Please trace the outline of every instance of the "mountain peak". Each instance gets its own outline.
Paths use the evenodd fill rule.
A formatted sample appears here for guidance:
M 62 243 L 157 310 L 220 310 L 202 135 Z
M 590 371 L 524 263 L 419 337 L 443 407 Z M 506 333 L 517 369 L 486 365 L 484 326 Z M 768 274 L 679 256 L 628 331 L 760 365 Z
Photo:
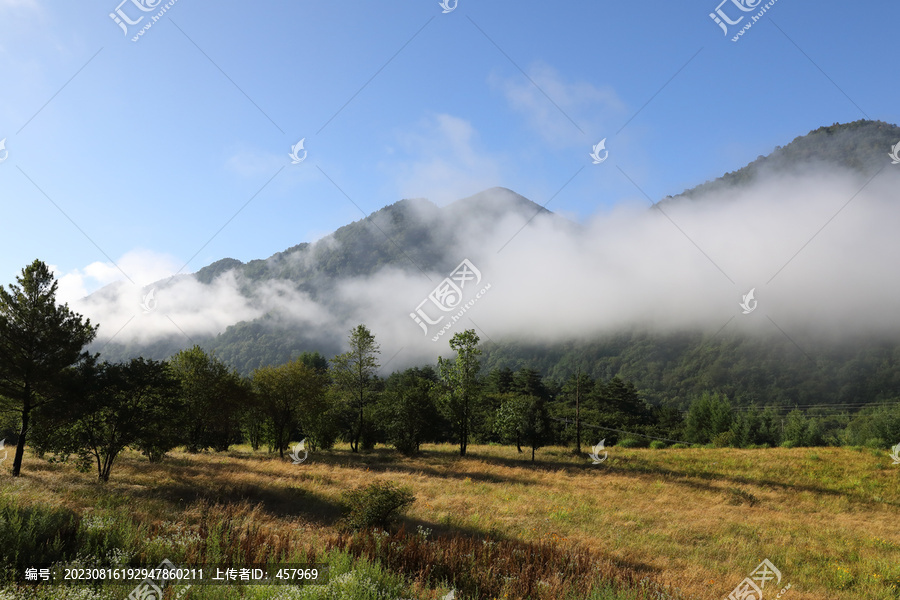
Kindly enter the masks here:
M 865 176 L 873 174 L 885 165 L 891 147 L 900 137 L 900 127 L 881 121 L 859 120 L 853 122 L 821 127 L 796 138 L 784 147 L 778 146 L 767 156 L 760 156 L 742 168 L 687 190 L 675 196 L 668 196 L 665 200 L 680 198 L 695 198 L 711 192 L 750 183 L 764 172 L 781 173 L 824 166 L 831 169 L 836 167 L 857 172 Z
M 502 187 L 492 187 L 465 198 L 456 201 L 444 208 L 455 215 L 471 211 L 477 213 L 480 217 L 497 218 L 509 213 L 528 215 L 530 219 L 536 212 L 550 214 L 550 211 L 508 188 Z

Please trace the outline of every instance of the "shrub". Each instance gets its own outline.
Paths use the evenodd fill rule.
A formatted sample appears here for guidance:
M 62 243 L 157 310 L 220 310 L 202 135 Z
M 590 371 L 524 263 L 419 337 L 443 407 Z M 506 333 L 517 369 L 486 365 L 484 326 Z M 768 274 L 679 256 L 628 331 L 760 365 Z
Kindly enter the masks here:
M 386 528 L 397 519 L 400 513 L 411 505 L 415 500 L 415 496 L 409 489 L 399 487 L 394 483 L 377 481 L 367 486 L 344 492 L 342 498 L 348 512 L 341 525 L 347 530 L 359 530 L 377 527 Z
M 686 444 L 682 443 L 676 443 L 671 446 L 671 449 L 686 449 L 690 447 Z
M 646 441 L 636 438 L 624 438 L 616 443 L 616 446 L 623 448 L 637 448 L 646 447 Z
M 735 437 L 733 431 L 727 431 L 716 434 L 713 438 L 712 441 L 713 446 L 717 448 L 721 448 L 731 446 L 733 445 Z
M 15 504 L 9 504 L 0 508 L 0 570 L 4 579 L 8 580 L 23 572 L 26 567 L 42 564 L 48 564 L 64 560 L 75 554 L 79 524 L 79 517 L 70 509 L 40 506 L 22 507 Z
M 663 449 L 667 447 L 666 443 L 660 440 L 653 440 L 652 442 L 651 440 L 649 447 L 652 449 Z

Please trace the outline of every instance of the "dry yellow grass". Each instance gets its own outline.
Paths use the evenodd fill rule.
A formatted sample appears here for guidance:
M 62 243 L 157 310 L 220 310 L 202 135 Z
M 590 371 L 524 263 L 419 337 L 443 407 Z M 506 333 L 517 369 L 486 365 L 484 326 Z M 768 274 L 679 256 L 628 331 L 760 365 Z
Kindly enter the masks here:
M 137 453 L 127 452 L 114 466 L 110 483 L 102 485 L 68 465 L 52 464 L 28 455 L 20 479 L 4 478 L 2 491 L 25 502 L 67 506 L 81 512 L 124 506 L 135 518 L 156 523 L 196 519 L 200 500 L 228 504 L 244 500 L 260 505 L 255 517 L 261 526 L 287 539 L 300 536 L 306 543 L 323 543 L 334 534 L 341 491 L 385 478 L 411 487 L 418 499 L 405 517 L 408 529 L 420 525 L 442 532 L 460 531 L 528 541 L 545 540 L 588 547 L 654 575 L 659 581 L 680 588 L 687 598 L 724 598 L 764 557 L 772 560 L 792 587 L 785 597 L 796 600 L 900 598 L 886 581 L 900 582 L 899 467 L 877 453 L 844 449 L 692 449 L 680 450 L 610 449 L 610 458 L 599 466 L 560 447 L 540 450 L 535 464 L 509 447 L 469 446 L 469 457 L 459 458 L 453 445 L 426 445 L 420 457 L 406 458 L 386 448 L 356 455 L 344 447 L 311 455 L 301 466 L 240 446 L 225 454 L 190 454 L 174 451 L 162 464 L 152 464 Z

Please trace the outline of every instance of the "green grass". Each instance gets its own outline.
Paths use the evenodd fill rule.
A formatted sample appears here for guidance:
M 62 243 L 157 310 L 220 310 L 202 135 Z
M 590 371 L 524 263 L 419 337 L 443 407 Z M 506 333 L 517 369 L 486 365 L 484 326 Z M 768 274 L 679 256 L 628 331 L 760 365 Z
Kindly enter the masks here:
M 408 458 L 383 447 L 357 456 L 344 448 L 312 454 L 302 466 L 241 446 L 221 454 L 174 453 L 161 464 L 152 464 L 135 452 L 125 452 L 106 485 L 68 465 L 47 463 L 27 454 L 22 478 L 3 477 L 0 487 L 0 567 L 40 560 L 156 566 L 165 557 L 180 565 L 329 562 L 333 583 L 291 591 L 287 588 L 193 586 L 180 600 L 215 598 L 410 598 L 436 600 L 455 588 L 458 598 L 590 598 L 609 600 L 725 597 L 764 557 L 776 564 L 791 587 L 788 599 L 887 600 L 900 598 L 900 529 L 896 517 L 900 501 L 899 470 L 884 453 L 833 448 L 803 449 L 610 449 L 609 460 L 598 466 L 564 448 L 542 448 L 534 464 L 508 446 L 472 446 L 463 460 L 450 445 L 428 445 L 421 456 Z M 369 532 L 342 534 L 339 529 L 345 492 L 376 482 L 393 482 L 412 491 L 416 499 L 400 521 L 405 530 L 379 537 Z M 132 586 L 109 584 L 94 592 L 89 588 L 6 588 L 0 598 L 126 598 Z

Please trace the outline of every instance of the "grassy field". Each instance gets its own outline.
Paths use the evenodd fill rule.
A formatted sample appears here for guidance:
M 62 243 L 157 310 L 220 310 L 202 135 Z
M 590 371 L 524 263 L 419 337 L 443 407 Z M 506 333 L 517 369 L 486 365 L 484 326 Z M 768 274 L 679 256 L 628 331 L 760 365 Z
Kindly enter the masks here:
M 268 588 L 245 591 L 193 586 L 182 600 L 213 598 L 441 598 L 453 588 L 460 599 L 499 597 L 626 599 L 722 599 L 766 557 L 783 573 L 781 585 L 763 596 L 768 600 L 789 583 L 784 599 L 900 599 L 900 469 L 884 451 L 829 448 L 803 449 L 609 449 L 609 459 L 598 465 L 563 448 L 540 449 L 534 464 L 508 446 L 471 446 L 465 459 L 450 445 L 427 445 L 420 457 L 408 458 L 382 447 L 356 456 L 345 447 L 313 454 L 301 465 L 237 445 L 224 454 L 171 452 L 164 462 L 156 465 L 129 451 L 115 464 L 109 484 L 98 484 L 93 474 L 27 455 L 20 478 L 3 477 L 0 492 L 4 514 L 4 545 L 18 544 L 9 511 L 34 506 L 72 510 L 79 515 L 78 538 L 87 558 L 115 554 L 123 561 L 152 566 L 166 556 L 178 564 L 231 561 L 330 562 L 333 582 L 327 589 L 308 589 L 295 596 Z M 395 535 L 338 535 L 341 492 L 385 478 L 410 488 L 417 498 L 402 520 L 404 531 Z M 9 588 L 0 598 L 126 598 L 130 587 L 108 585 L 91 596 L 85 587 L 69 592 Z

